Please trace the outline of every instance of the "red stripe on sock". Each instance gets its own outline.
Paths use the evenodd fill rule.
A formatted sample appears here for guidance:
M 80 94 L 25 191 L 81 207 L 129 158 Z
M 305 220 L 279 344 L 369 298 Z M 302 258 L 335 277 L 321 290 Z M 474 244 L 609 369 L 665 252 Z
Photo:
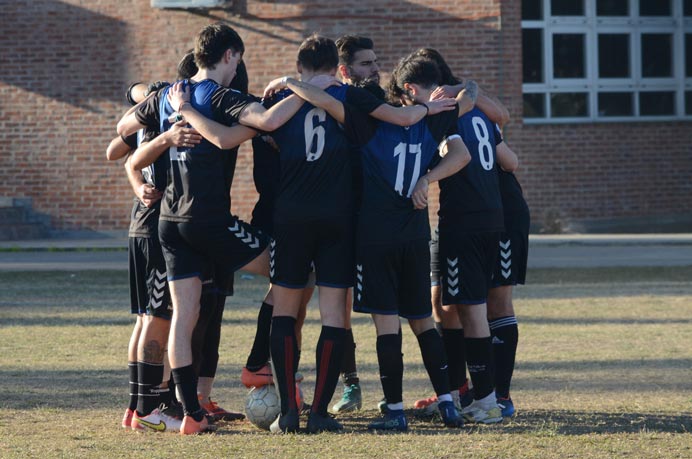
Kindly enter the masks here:
M 317 374 L 318 378 L 315 391 L 312 409 L 311 411 L 316 412 L 319 410 L 320 402 L 323 395 L 324 387 L 328 373 L 329 363 L 331 359 L 331 355 L 333 350 L 333 341 L 329 340 L 325 340 L 323 345 L 321 358 L 319 364 Z

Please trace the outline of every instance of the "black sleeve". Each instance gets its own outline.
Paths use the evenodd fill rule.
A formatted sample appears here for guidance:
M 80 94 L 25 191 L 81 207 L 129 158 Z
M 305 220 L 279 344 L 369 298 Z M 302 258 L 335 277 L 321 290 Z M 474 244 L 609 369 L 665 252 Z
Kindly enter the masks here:
M 137 142 L 138 132 L 136 132 L 126 137 L 125 137 L 121 135 L 121 140 L 132 150 L 136 149 L 138 145 L 137 146 Z
M 426 121 L 428 127 L 434 139 L 441 142 L 445 136 L 447 136 L 458 133 L 457 128 L 458 112 L 459 108 L 457 104 L 454 110 L 439 113 L 435 115 L 427 116 Z
M 345 102 L 349 103 L 362 112 L 368 114 L 372 112 L 380 106 L 386 103 L 383 100 L 379 99 L 367 90 L 349 85 L 346 92 L 346 98 Z
M 144 101 L 135 111 L 135 117 L 139 123 L 158 131 L 160 128 L 160 116 L 159 107 L 163 89 L 159 90 L 156 94 Z
M 237 123 L 242 111 L 249 105 L 257 101 L 254 97 L 237 91 L 232 89 L 224 88 L 219 88 L 212 96 L 212 103 L 213 119 L 225 125 L 230 126 Z
M 346 136 L 350 141 L 358 146 L 366 145 L 374 136 L 377 129 L 378 121 L 369 116 L 367 113 L 362 111 L 348 103 L 344 103 L 345 118 L 344 123 L 344 132 Z
M 150 141 L 157 137 L 160 134 L 159 129 L 154 129 L 147 127 L 144 131 L 142 138 L 142 143 L 145 143 Z

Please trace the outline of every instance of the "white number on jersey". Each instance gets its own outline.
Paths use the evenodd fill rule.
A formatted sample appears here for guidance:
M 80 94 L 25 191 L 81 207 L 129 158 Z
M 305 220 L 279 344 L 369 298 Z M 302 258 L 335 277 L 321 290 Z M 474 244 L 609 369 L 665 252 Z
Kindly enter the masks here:
M 489 171 L 493 169 L 494 161 L 492 146 L 490 143 L 490 136 L 485 123 L 480 117 L 474 116 L 472 119 L 472 123 L 478 142 L 478 148 L 479 158 L 482 166 L 485 170 Z
M 394 150 L 394 157 L 398 157 L 397 171 L 395 183 L 395 191 L 403 196 L 403 189 L 404 175 L 406 160 L 406 153 L 415 155 L 414 169 L 406 196 L 406 197 L 410 197 L 417 182 L 420 176 L 422 147 L 422 144 L 407 144 L 402 142 L 397 145 Z
M 306 115 L 304 123 L 304 128 L 306 151 L 306 158 L 308 162 L 317 161 L 321 156 L 325 146 L 325 128 L 319 124 L 315 127 L 314 122 L 314 118 L 317 117 L 317 121 L 318 123 L 326 121 L 326 112 L 320 108 L 312 108 Z

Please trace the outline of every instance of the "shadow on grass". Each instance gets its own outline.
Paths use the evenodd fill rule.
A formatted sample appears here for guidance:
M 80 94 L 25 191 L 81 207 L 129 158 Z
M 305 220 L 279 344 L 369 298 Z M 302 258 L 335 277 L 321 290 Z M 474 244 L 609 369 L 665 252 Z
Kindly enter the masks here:
M 607 318 L 589 317 L 570 318 L 524 317 L 520 317 L 521 323 L 540 325 L 566 325 L 570 326 L 589 325 L 661 325 L 692 324 L 692 318 L 663 318 L 659 319 L 655 318 L 615 318 L 611 317 Z

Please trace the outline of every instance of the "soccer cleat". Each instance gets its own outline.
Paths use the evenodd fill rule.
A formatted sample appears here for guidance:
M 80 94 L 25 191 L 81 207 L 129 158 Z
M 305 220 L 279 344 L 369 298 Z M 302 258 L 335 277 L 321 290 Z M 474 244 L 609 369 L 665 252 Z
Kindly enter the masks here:
M 299 426 L 299 415 L 297 410 L 293 409 L 289 409 L 286 415 L 280 414 L 277 417 L 275 421 L 271 425 L 269 430 L 273 433 L 297 433 Z
M 328 415 L 322 415 L 317 413 L 311 412 L 308 419 L 307 426 L 307 430 L 309 433 L 330 432 L 334 432 L 343 430 L 343 425 L 331 416 L 327 414 Z
M 462 415 L 465 420 L 469 422 L 488 424 L 498 423 L 502 421 L 502 413 L 500 408 L 495 401 L 484 404 L 478 400 L 474 400 L 470 405 L 462 409 Z
M 361 389 L 359 384 L 345 385 L 343 395 L 340 401 L 333 405 L 332 410 L 337 413 L 342 412 L 347 412 L 360 410 L 362 406 L 362 402 Z
M 199 396 L 200 406 L 204 409 L 214 422 L 223 420 L 224 421 L 235 421 L 242 420 L 246 417 L 243 413 L 229 411 L 222 408 L 215 402 L 208 398 L 206 404 L 203 400 L 203 396 Z
M 165 406 L 160 407 L 155 409 L 149 414 L 145 416 L 140 416 L 135 412 L 133 415 L 131 423 L 131 428 L 136 431 L 143 432 L 161 432 L 172 431 L 176 432 L 181 430 L 182 420 L 165 413 Z
M 515 408 L 512 400 L 510 396 L 505 398 L 498 398 L 497 403 L 500 408 L 503 417 L 513 417 L 515 413 Z
M 388 409 L 386 398 L 384 398 L 379 401 L 377 406 L 378 410 L 381 414 L 385 414 L 389 412 L 389 407 Z
M 438 409 L 443 422 L 447 427 L 463 427 L 464 424 L 463 419 L 459 414 L 454 404 L 454 402 L 450 401 L 442 401 L 437 404 Z
M 433 416 L 437 413 L 438 409 L 438 401 L 437 396 L 433 396 L 428 398 L 417 400 L 414 404 L 414 409 L 416 409 L 416 416 L 421 417 L 426 417 Z
M 420 409 L 425 408 L 433 404 L 437 404 L 437 396 L 433 396 L 428 398 L 417 400 L 414 404 L 414 409 Z
M 131 423 L 134 412 L 133 410 L 132 410 L 128 407 L 126 410 L 121 423 L 122 427 L 126 429 L 130 429 L 131 427 Z
M 241 373 L 241 383 L 248 388 L 259 387 L 270 384 L 273 384 L 273 377 L 271 368 L 267 363 L 263 367 L 256 371 L 250 371 L 244 366 Z
M 209 432 L 215 430 L 213 426 L 210 425 L 208 420 L 206 416 L 202 417 L 202 421 L 197 421 L 191 416 L 186 415 L 183 419 L 180 429 L 180 435 L 191 435 Z
M 378 421 L 373 422 L 368 425 L 368 430 L 385 431 L 408 431 L 408 424 L 403 410 L 390 410 Z

